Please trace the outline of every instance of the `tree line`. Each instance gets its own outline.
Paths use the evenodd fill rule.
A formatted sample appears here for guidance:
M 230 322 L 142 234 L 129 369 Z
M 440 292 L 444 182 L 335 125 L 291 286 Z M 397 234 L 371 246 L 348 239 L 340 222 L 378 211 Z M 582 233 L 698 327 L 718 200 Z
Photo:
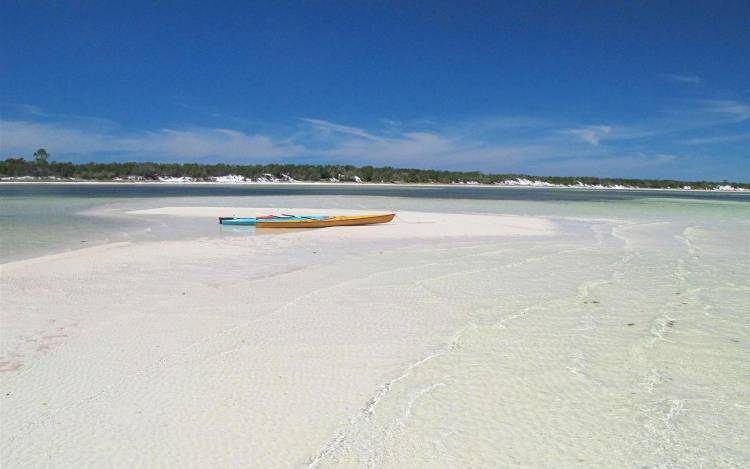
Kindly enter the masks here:
M 10 158 L 0 162 L 0 177 L 7 178 L 29 177 L 92 181 L 110 181 L 123 179 L 157 180 L 164 177 L 186 177 L 200 181 L 222 176 L 235 175 L 254 180 L 269 174 L 277 178 L 287 177 L 300 181 L 354 181 L 386 183 L 441 183 L 445 184 L 474 182 L 482 184 L 494 184 L 519 178 L 559 185 L 592 185 L 613 186 L 617 185 L 641 188 L 665 188 L 680 189 L 686 186 L 696 189 L 712 189 L 720 185 L 729 185 L 750 190 L 750 184 L 722 182 L 582 177 L 552 176 L 534 176 L 523 174 L 490 174 L 474 171 L 445 171 L 405 168 L 321 164 L 317 165 L 296 164 L 234 165 L 229 164 L 161 163 L 145 162 L 75 163 L 49 161 L 49 155 L 43 148 L 34 152 L 34 161 L 21 158 Z

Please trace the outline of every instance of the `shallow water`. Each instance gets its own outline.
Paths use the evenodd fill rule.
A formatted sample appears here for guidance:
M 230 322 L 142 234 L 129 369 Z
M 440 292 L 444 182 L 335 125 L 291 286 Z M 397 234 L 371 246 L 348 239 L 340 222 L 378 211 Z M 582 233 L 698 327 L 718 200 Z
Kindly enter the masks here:
M 140 217 L 125 213 L 135 209 L 165 206 L 233 206 L 293 208 L 297 206 L 317 208 L 430 211 L 454 213 L 481 213 L 535 215 L 558 217 L 647 219 L 704 217 L 712 220 L 750 218 L 750 194 L 666 191 L 625 191 L 530 188 L 474 187 L 348 186 L 312 185 L 247 186 L 144 184 L 43 184 L 0 184 L 0 263 L 110 242 L 220 236 L 226 233 L 217 224 L 205 223 L 198 225 L 171 218 Z
M 750 460 L 750 441 L 745 430 L 750 422 L 750 384 L 747 380 L 747 365 L 750 361 L 750 269 L 747 225 L 719 225 L 696 221 L 595 223 L 589 233 L 573 230 L 562 240 L 489 244 L 439 253 L 442 260 L 389 280 L 368 280 L 349 294 L 368 299 L 378 288 L 391 285 L 412 304 L 436 304 L 435 317 L 461 318 L 453 336 L 393 373 L 393 378 L 383 383 L 363 410 L 322 447 L 312 465 L 351 467 L 520 466 L 657 467 L 746 467 Z M 360 304 L 373 315 L 377 311 Z

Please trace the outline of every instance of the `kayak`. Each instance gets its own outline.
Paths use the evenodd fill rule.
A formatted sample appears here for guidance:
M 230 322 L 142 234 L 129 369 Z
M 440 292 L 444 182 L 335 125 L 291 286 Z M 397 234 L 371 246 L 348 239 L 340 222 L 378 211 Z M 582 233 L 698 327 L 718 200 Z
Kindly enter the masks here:
M 232 225 L 249 226 L 256 225 L 258 220 L 283 220 L 287 221 L 298 220 L 321 219 L 327 217 L 323 216 L 274 216 L 249 217 L 219 217 L 219 223 L 223 225 Z
M 393 219 L 396 214 L 389 214 L 364 215 L 350 216 L 307 217 L 256 219 L 256 228 L 320 228 L 336 226 L 353 226 L 374 224 L 387 223 Z

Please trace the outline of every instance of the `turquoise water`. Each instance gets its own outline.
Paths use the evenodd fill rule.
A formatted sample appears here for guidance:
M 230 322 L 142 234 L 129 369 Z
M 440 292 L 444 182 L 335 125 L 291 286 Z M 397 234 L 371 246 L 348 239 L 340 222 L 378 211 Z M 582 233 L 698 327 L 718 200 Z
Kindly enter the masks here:
M 139 217 L 127 214 L 128 210 L 165 206 L 224 206 L 365 209 L 403 211 L 433 211 L 453 213 L 501 213 L 561 217 L 646 219 L 706 217 L 717 222 L 724 220 L 750 219 L 750 194 L 667 191 L 641 191 L 482 187 L 452 187 L 296 185 L 250 186 L 142 184 L 0 184 L 0 263 L 109 242 L 183 238 L 201 236 L 220 236 L 226 233 L 213 223 L 197 224 L 174 218 Z

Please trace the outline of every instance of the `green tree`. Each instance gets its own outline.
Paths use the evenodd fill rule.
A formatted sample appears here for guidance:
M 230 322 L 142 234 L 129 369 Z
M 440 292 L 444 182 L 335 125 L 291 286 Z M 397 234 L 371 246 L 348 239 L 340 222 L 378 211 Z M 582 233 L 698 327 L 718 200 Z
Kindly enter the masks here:
M 46 164 L 48 160 L 49 156 L 48 152 L 43 148 L 39 148 L 39 149 L 35 151 L 33 155 L 36 162 L 36 163 L 41 164 Z

